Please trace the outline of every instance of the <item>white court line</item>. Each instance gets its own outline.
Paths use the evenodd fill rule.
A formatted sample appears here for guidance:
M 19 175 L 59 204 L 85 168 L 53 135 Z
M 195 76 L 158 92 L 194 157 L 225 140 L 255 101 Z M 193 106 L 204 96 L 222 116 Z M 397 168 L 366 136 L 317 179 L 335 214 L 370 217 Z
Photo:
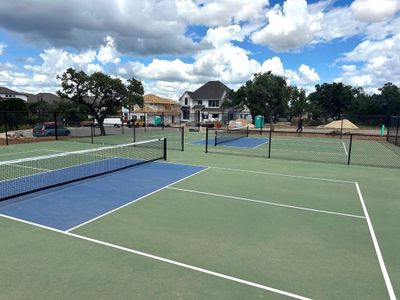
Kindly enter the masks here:
M 126 252 L 131 253 L 155 260 L 198 272 L 239 283 L 271 292 L 289 297 L 296 299 L 303 300 L 312 300 L 309 298 L 285 291 L 238 278 L 191 265 L 177 261 L 165 258 L 129 248 L 106 242 L 94 239 L 76 234 L 64 231 L 59 230 L 49 227 L 1 214 L 0 213 L 0 217 L 9 219 L 27 224 L 69 236 L 94 243 Z
M 42 151 L 48 151 L 50 150 L 43 149 L 39 149 L 37 150 L 32 150 L 28 151 L 16 152 L 4 154 L 0 154 L 0 156 L 7 156 L 11 155 L 20 154 L 30 153 Z
M 68 229 L 66 232 L 69 232 L 74 230 L 80 227 L 88 224 L 94 221 L 112 213 L 125 207 L 133 203 L 141 200 L 149 196 L 167 188 L 172 185 L 176 184 L 191 177 L 196 175 L 209 169 L 210 168 L 206 168 L 204 169 L 199 171 L 183 178 L 172 183 L 161 188 L 129 202 L 112 210 L 105 213 L 87 221 Z
M 38 168 L 27 166 L 16 164 L 7 164 L 5 165 L 16 167 L 25 168 L 41 171 L 52 171 L 48 169 Z
M 355 184 L 358 194 L 367 222 L 369 230 L 371 237 L 379 263 L 384 279 L 386 286 L 390 299 L 391 300 L 396 300 L 396 297 L 391 281 L 385 265 L 383 257 L 375 234 L 374 229 L 365 204 L 359 185 L 356 181 Z
M 266 172 L 258 171 L 254 171 L 243 169 L 228 168 L 218 167 L 209 167 L 211 168 L 221 170 L 237 172 L 244 172 L 257 174 L 264 175 L 278 176 L 291 178 L 306 179 L 310 180 L 323 181 L 341 183 L 348 183 L 353 184 L 356 182 L 343 180 L 326 178 L 313 177 L 297 175 L 291 175 L 278 173 Z
M 251 149 L 255 149 L 262 146 L 263 145 L 270 143 L 269 142 L 268 138 L 267 141 L 256 146 L 251 148 Z
M 342 143 L 346 156 L 348 156 L 348 153 L 344 142 Z
M 356 215 L 344 213 L 315 209 L 305 207 L 289 205 L 275 202 L 265 201 L 252 199 L 248 198 L 232 196 L 214 193 L 205 192 L 194 190 L 184 189 L 172 187 L 168 187 L 168 189 L 180 191 L 184 192 L 200 194 L 224 198 L 233 199 L 237 200 L 250 202 L 263 204 L 276 206 L 281 207 L 301 210 L 322 213 L 336 215 L 355 218 L 364 219 L 365 219 L 365 216 Z

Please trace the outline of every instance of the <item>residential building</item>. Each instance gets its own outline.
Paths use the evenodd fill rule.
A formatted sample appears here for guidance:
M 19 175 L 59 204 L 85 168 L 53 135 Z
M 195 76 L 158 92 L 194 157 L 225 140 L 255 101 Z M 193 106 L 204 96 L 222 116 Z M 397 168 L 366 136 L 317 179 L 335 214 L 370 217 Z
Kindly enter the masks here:
M 164 117 L 164 125 L 180 124 L 180 117 L 181 111 L 179 102 L 166 98 L 161 97 L 153 94 L 145 94 L 144 97 L 144 105 L 142 108 L 137 105 L 130 109 L 130 111 L 126 108 L 122 108 L 124 119 L 129 120 L 141 120 L 148 124 L 154 124 L 156 117 Z
M 0 98 L 2 99 L 6 99 L 15 98 L 20 99 L 26 102 L 28 101 L 28 97 L 27 94 L 22 93 L 14 91 L 5 87 L 0 87 Z
M 182 109 L 181 118 L 183 122 L 194 122 L 219 121 L 224 122 L 240 118 L 247 118 L 250 114 L 248 110 L 238 111 L 231 108 L 228 109 L 223 107 L 223 103 L 229 95 L 230 89 L 226 85 L 219 81 L 210 81 L 205 84 L 193 92 L 187 90 L 179 99 Z

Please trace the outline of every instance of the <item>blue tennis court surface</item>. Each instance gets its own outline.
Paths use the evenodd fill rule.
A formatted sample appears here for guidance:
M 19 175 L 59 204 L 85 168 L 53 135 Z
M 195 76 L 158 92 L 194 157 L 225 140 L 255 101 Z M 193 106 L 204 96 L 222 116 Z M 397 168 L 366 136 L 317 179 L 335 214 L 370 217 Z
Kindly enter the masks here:
M 67 230 L 128 203 L 133 201 L 204 169 L 203 167 L 155 162 L 141 165 L 111 174 L 81 181 L 31 194 L 25 196 L 0 203 L 0 213 L 60 230 Z
M 225 142 L 217 145 L 219 147 L 223 146 L 228 147 L 250 148 L 255 148 L 264 144 L 268 143 L 269 139 L 267 138 L 243 137 L 245 138 L 243 138 L 238 139 L 234 140 Z M 205 145 L 206 141 L 207 140 L 201 140 L 192 142 L 194 144 L 201 145 Z M 208 141 L 209 146 L 214 146 L 214 138 L 209 138 Z

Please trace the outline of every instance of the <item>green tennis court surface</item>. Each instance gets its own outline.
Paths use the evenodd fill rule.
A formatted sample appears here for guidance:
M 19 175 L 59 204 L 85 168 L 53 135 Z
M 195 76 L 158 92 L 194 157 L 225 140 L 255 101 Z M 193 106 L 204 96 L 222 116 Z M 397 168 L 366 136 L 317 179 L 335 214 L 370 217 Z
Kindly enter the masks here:
M 191 142 L 202 138 L 203 134 L 191 133 L 186 136 L 185 152 L 168 151 L 169 162 L 209 167 L 203 171 L 160 190 L 134 203 L 67 232 L 41 227 L 0 216 L 1 245 L 0 250 L 1 268 L 0 299 L 286 299 L 393 299 L 400 294 L 400 233 L 399 170 L 371 167 L 292 161 L 216 153 L 204 154 L 204 148 Z M 99 147 L 91 144 L 61 141 L 0 147 L 0 161 Z M 315 142 L 319 144 L 318 152 L 336 153 L 345 156 L 343 143 L 326 144 L 323 139 Z M 283 149 L 295 140 L 283 140 L 274 145 Z

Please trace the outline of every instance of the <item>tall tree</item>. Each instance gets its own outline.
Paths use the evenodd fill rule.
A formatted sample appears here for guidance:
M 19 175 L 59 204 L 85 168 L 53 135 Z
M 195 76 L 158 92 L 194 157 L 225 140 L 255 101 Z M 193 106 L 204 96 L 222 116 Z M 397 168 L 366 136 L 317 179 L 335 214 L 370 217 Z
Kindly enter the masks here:
M 343 83 L 323 83 L 325 84 L 315 86 L 315 92 L 311 93 L 308 97 L 310 103 L 314 109 L 314 113 L 320 114 L 322 117 L 326 117 L 339 118 L 354 101 L 354 95 L 353 90 L 351 86 L 344 85 Z
M 127 97 L 123 100 L 122 105 L 127 108 L 128 108 L 129 112 L 134 105 L 138 105 L 143 108 L 144 103 L 144 99 L 143 97 L 144 93 L 144 89 L 141 81 L 137 80 L 133 78 L 129 80 L 128 81 L 129 84 L 127 88 L 128 90 L 128 97 Z
M 120 79 L 111 77 L 103 73 L 99 72 L 88 75 L 82 71 L 79 72 L 69 67 L 62 75 L 56 77 L 61 81 L 62 90 L 57 92 L 57 95 L 62 98 L 81 105 L 86 108 L 88 113 L 94 117 L 100 129 L 102 135 L 105 135 L 104 120 L 106 116 L 111 114 L 116 110 L 121 108 L 123 104 L 130 103 L 130 105 L 137 104 L 143 106 L 143 98 L 140 99 L 136 93 L 137 80 L 131 79 L 126 86 Z
M 391 83 L 386 83 L 383 87 L 378 90 L 381 92 L 377 97 L 381 105 L 381 114 L 388 115 L 399 115 L 400 113 L 400 88 L 395 85 Z
M 289 111 L 291 116 L 298 116 L 303 114 L 308 111 L 309 107 L 309 105 L 307 101 L 306 93 L 304 89 L 299 89 L 295 86 L 291 86 L 290 88 L 289 86 Z
M 286 111 L 288 106 L 288 101 L 290 92 L 284 77 L 272 74 L 272 72 L 265 73 L 261 73 L 255 74 L 253 80 L 249 81 L 235 92 L 233 92 L 231 105 L 238 107 L 248 107 L 253 117 L 257 114 L 261 114 L 267 117 L 271 127 L 271 130 L 274 130 L 273 117 L 278 113 Z

